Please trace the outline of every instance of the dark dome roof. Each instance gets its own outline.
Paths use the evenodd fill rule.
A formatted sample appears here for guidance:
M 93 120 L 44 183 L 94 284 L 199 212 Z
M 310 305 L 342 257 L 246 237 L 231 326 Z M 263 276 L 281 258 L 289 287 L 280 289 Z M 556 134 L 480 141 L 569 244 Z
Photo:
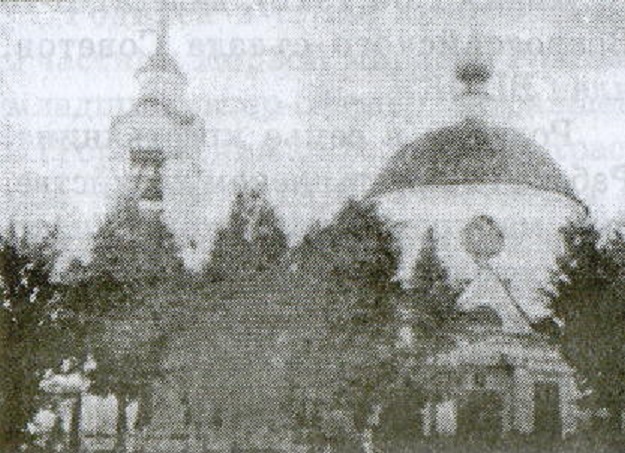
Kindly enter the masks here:
M 542 190 L 559 193 L 578 201 L 575 193 L 567 178 L 545 149 L 531 139 L 510 128 L 491 126 L 480 120 L 465 119 L 464 121 L 426 133 L 413 142 L 404 146 L 397 152 L 374 182 L 368 195 L 372 197 L 417 186 L 436 185 L 480 184 L 517 184 L 530 186 Z

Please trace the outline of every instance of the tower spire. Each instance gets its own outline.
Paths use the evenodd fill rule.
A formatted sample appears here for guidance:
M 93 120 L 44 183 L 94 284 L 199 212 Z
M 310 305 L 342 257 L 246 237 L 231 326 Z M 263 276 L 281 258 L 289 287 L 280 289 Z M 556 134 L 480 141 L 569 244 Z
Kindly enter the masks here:
M 157 27 L 157 32 L 156 53 L 161 54 L 166 53 L 168 49 L 169 31 L 169 13 L 166 0 L 161 0 L 159 10 L 159 17 Z

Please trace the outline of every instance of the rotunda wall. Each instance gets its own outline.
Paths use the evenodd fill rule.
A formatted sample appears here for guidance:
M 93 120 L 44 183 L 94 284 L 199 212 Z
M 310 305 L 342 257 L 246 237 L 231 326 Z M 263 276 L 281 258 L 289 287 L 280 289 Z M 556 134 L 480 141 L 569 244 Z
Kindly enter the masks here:
M 422 186 L 384 194 L 376 198 L 381 215 L 390 222 L 400 243 L 402 254 L 399 276 L 401 280 L 408 282 L 412 267 L 416 259 L 428 227 L 434 227 L 439 253 L 454 280 L 465 281 L 473 279 L 477 272 L 477 265 L 466 250 L 463 240 L 463 231 L 466 225 L 478 216 L 485 215 L 492 218 L 504 235 L 504 243 L 501 253 L 491 259 L 490 263 L 497 274 L 505 281 L 520 304 L 531 314 L 543 314 L 545 310 L 539 296 L 539 290 L 548 284 L 550 272 L 555 266 L 555 260 L 563 251 L 560 229 L 570 221 L 584 215 L 585 209 L 580 203 L 562 194 L 540 190 L 521 185 L 479 184 L 470 185 Z

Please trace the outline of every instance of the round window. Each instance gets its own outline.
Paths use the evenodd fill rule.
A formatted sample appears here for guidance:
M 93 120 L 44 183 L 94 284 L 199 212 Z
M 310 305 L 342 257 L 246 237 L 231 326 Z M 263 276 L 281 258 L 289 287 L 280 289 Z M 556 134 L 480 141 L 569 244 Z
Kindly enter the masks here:
M 477 259 L 486 260 L 498 255 L 502 250 L 504 246 L 504 236 L 503 232 L 492 217 L 485 215 L 481 215 L 472 219 L 465 227 L 462 234 L 465 248 L 470 255 Z

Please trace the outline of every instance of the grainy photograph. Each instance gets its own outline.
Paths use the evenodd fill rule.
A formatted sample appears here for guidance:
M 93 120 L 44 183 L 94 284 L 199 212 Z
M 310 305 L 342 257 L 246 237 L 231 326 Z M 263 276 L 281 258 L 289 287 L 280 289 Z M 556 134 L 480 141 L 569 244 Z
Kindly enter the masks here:
M 625 3 L 614 0 L 7 0 L 0 7 L 0 453 L 621 453 L 625 447 Z

